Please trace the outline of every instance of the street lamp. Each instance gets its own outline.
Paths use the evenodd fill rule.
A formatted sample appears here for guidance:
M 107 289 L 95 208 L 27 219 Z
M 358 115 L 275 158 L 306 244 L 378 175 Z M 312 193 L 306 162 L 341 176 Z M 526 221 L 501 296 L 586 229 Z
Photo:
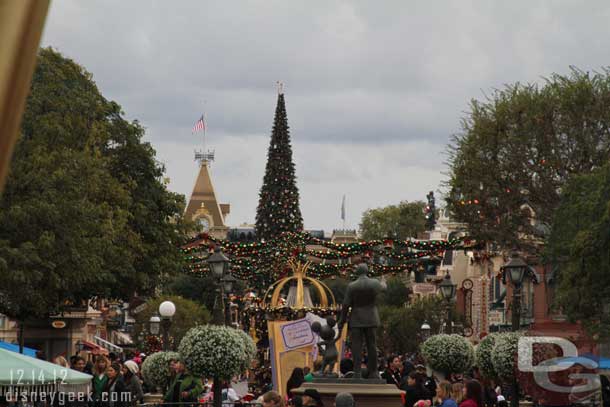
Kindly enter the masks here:
M 238 280 L 228 272 L 226 275 L 222 277 L 221 281 L 221 285 L 223 286 L 224 293 L 227 298 L 233 290 L 234 283 Z M 223 300 L 224 316 L 224 321 L 225 325 L 231 325 L 231 310 L 229 304 L 225 304 Z M 224 295 L 223 298 L 224 300 Z
M 159 309 L 159 313 L 162 319 L 163 337 L 163 347 L 164 351 L 169 351 L 169 332 L 171 325 L 171 319 L 174 315 L 176 311 L 176 308 L 174 303 L 170 301 L 165 301 L 160 304 Z
M 456 291 L 456 285 L 452 283 L 451 279 L 448 270 L 443 280 L 439 285 L 440 292 L 446 304 L 446 333 L 450 334 L 452 333 L 451 308 L 451 304 L 454 298 Z
M 507 272 L 513 287 L 512 314 L 512 331 L 517 331 L 520 327 L 521 288 L 526 269 L 528 266 L 526 262 L 515 252 L 513 252 L 508 262 L 503 267 L 504 272 Z
M 503 267 L 503 271 L 508 274 L 513 287 L 512 312 L 512 331 L 518 331 L 520 327 L 521 289 L 522 283 L 526 269 L 528 266 L 526 262 L 520 257 L 516 251 L 513 251 L 509 260 Z M 519 407 L 519 385 L 515 377 L 513 380 L 512 386 L 511 407 Z
M 230 292 L 235 281 L 235 278 L 229 274 L 230 261 L 222 252 L 220 246 L 216 246 L 213 254 L 208 258 L 207 262 L 211 273 L 217 281 L 218 285 L 219 297 L 214 301 L 213 319 L 213 323 L 217 325 L 222 325 L 227 323 L 225 312 L 224 297 L 225 291 Z
M 420 332 L 421 330 L 422 341 L 424 341 L 428 339 L 430 335 L 431 329 L 430 325 L 426 322 L 425 322 L 421 325 Z
M 158 315 L 154 314 L 156 315 L 151 316 L 150 320 L 149 321 L 149 330 L 151 335 L 158 335 L 160 331 L 160 324 L 161 320 Z
M 209 256 L 207 262 L 212 273 L 219 281 L 228 270 L 230 261 L 222 252 L 220 246 L 216 246 L 213 254 Z

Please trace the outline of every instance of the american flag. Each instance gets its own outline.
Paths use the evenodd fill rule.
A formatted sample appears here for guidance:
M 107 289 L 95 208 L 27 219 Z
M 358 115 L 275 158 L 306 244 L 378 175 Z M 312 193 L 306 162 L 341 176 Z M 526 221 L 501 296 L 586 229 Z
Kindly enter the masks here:
M 196 122 L 192 130 L 193 133 L 198 131 L 201 130 L 205 130 L 204 116 L 202 115 L 200 119 Z

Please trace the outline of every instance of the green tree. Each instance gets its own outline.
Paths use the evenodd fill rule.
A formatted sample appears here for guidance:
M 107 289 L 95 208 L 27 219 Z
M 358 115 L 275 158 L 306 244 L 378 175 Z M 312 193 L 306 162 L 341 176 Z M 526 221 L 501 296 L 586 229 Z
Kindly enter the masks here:
M 149 321 L 152 316 L 158 313 L 159 305 L 164 301 L 172 301 L 176 307 L 176 312 L 172 318 L 170 334 L 176 349 L 182 338 L 190 328 L 208 323 L 211 319 L 210 312 L 202 305 L 194 301 L 173 295 L 148 299 L 144 310 L 136 315 L 134 327 L 134 336 L 138 337 L 141 332 L 145 336 L 149 334 Z
M 197 302 L 210 310 L 213 310 L 214 303 L 218 296 L 217 290 L 218 284 L 217 280 L 210 275 L 196 276 L 185 274 L 178 274 L 174 276 L 165 284 L 163 292 L 168 295 L 176 295 Z M 246 286 L 242 280 L 237 280 L 233 285 L 233 293 L 243 293 L 246 288 Z
M 426 231 L 424 212 L 425 204 L 420 201 L 410 202 L 404 201 L 397 205 L 390 205 L 385 207 L 367 210 L 363 213 L 360 225 L 360 232 L 363 239 L 368 240 L 391 238 L 403 240 L 408 238 L 415 237 L 420 233 Z
M 407 353 L 418 352 L 421 341 L 421 325 L 426 321 L 431 327 L 432 334 L 438 332 L 442 322 L 444 306 L 442 299 L 435 297 L 426 297 L 428 298 L 418 299 L 406 306 L 398 307 L 384 305 L 380 307 L 380 313 L 381 325 L 378 329 L 377 337 L 380 338 L 379 345 L 383 353 L 387 355 L 395 353 Z
M 580 320 L 591 334 L 606 338 L 610 337 L 610 315 L 606 304 L 610 289 L 610 202 L 610 164 L 589 174 L 576 176 L 571 179 L 564 189 L 561 202 L 556 212 L 548 241 L 547 250 L 548 261 L 555 264 L 558 271 L 558 285 L 556 295 L 556 302 L 572 320 Z
M 217 296 L 216 289 L 217 285 L 215 281 L 214 277 L 206 275 L 201 277 L 188 275 L 189 274 L 178 274 L 170 279 L 165 286 L 164 291 L 167 295 L 176 295 L 197 302 L 202 305 L 211 310 L 214 305 L 214 301 Z
M 336 303 L 342 305 L 344 298 L 349 281 L 343 278 L 337 277 L 333 277 L 323 280 L 323 283 L 327 285 L 332 292 L 335 298 Z
M 273 128 L 268 153 L 265 173 L 259 197 L 259 202 L 257 210 L 255 227 L 257 238 L 268 240 L 286 231 L 295 232 L 303 230 L 303 221 L 299 204 L 299 194 L 296 182 L 295 169 L 292 157 L 292 151 L 284 97 L 281 92 L 278 97 Z
M 534 242 L 547 232 L 567 180 L 575 174 L 586 173 L 603 165 L 608 159 L 610 148 L 608 133 L 610 126 L 610 72 L 586 73 L 574 69 L 567 75 L 553 75 L 541 85 L 523 85 L 518 83 L 495 91 L 484 101 L 472 100 L 469 114 L 462 120 L 462 132 L 455 136 L 449 146 L 449 180 L 447 184 L 447 204 L 456 221 L 467 223 L 471 234 L 477 238 L 495 242 L 505 247 Z
M 402 279 L 399 277 L 394 276 L 387 280 L 387 286 L 382 295 L 380 303 L 394 307 L 400 307 L 404 306 L 407 302 L 409 298 L 409 289 Z
M 93 296 L 128 299 L 136 291 L 140 294 L 151 292 L 163 275 L 180 270 L 183 260 L 177 245 L 185 239 L 187 227 L 181 220 L 184 204 L 184 197 L 168 192 L 162 180 L 163 168 L 156 162 L 153 148 L 142 140 L 144 130 L 138 123 L 124 120 L 119 104 L 107 100 L 100 94 L 90 74 L 77 64 L 51 49 L 41 49 L 22 123 L 21 137 L 16 146 L 6 187 L 0 200 L 0 271 L 4 279 L 0 291 L 0 312 L 22 321 L 58 312 L 73 306 L 84 306 Z

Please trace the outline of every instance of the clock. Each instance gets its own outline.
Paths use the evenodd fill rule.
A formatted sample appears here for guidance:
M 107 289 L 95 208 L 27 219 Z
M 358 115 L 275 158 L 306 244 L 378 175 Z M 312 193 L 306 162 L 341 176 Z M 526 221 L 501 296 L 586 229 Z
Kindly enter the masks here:
M 462 285 L 465 290 L 469 290 L 472 289 L 473 285 L 473 284 L 472 280 L 468 279 L 465 279 Z
M 198 218 L 197 222 L 201 227 L 204 232 L 208 232 L 210 228 L 210 224 L 209 220 L 205 217 L 202 217 Z

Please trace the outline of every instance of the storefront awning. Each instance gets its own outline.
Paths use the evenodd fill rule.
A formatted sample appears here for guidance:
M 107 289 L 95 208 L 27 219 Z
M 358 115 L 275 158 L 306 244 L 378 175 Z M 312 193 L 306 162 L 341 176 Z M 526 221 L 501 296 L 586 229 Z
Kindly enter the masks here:
M 13 344 L 2 341 L 0 341 L 0 349 L 3 349 L 18 353 L 19 353 L 19 345 L 17 344 Z M 36 354 L 37 350 L 26 347 L 24 347 L 23 350 L 23 354 L 24 354 L 31 357 L 36 357 Z
M 81 340 L 76 344 L 82 347 L 82 350 L 87 351 L 95 355 L 107 355 L 109 354 L 108 350 L 92 342 L 84 340 Z
M 97 336 L 93 337 L 95 343 L 101 347 L 109 351 L 109 352 L 122 353 L 123 349 L 120 347 L 112 343 Z

